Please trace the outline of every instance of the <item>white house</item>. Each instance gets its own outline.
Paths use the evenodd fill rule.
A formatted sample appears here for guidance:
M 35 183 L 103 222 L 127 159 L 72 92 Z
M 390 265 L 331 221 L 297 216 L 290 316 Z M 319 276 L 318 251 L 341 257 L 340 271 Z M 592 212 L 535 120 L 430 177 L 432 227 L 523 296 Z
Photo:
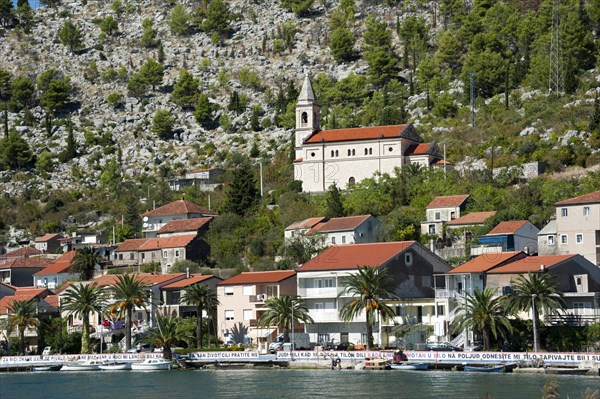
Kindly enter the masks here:
M 76 251 L 69 251 L 54 261 L 49 265 L 43 269 L 37 272 L 33 276 L 33 285 L 37 287 L 44 287 L 50 289 L 54 289 L 58 287 L 68 280 L 71 280 L 79 278 L 79 273 L 74 273 L 69 270 L 72 265 L 73 258 L 77 255 Z
M 466 202 L 470 195 L 454 195 L 452 196 L 440 196 L 433 199 L 426 207 L 426 220 L 421 223 L 421 234 L 426 234 L 442 236 L 443 228 L 443 224 L 459 218 L 461 217 L 461 213 L 465 208 Z
M 284 233 L 286 241 L 292 240 L 293 238 L 301 236 L 310 237 L 319 237 L 322 245 L 338 245 L 373 242 L 377 242 L 376 232 L 381 223 L 378 219 L 371 215 L 360 215 L 362 216 L 340 217 L 327 220 L 321 217 L 307 219 L 303 221 L 295 223 L 287 227 Z M 306 227 L 310 225 L 310 230 Z
M 350 187 L 355 183 L 372 176 L 376 173 L 386 173 L 393 174 L 395 168 L 400 168 L 410 164 L 417 164 L 427 168 L 443 165 L 443 156 L 436 142 L 424 143 L 412 124 L 387 126 L 321 130 L 320 123 L 320 107 L 314 94 L 308 75 L 306 74 L 296 107 L 294 179 L 302 181 L 303 192 L 325 192 L 332 183 L 342 188 Z

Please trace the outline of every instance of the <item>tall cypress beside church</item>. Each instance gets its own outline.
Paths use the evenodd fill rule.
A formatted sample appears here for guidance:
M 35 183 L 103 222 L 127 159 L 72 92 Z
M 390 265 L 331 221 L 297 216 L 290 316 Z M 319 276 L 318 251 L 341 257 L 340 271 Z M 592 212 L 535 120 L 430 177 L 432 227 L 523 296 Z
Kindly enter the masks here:
M 242 216 L 252 209 L 259 199 L 259 195 L 254 177 L 252 174 L 251 169 L 249 165 L 240 165 L 233 173 L 233 179 L 227 190 L 227 195 L 224 208 L 224 212 L 230 212 Z

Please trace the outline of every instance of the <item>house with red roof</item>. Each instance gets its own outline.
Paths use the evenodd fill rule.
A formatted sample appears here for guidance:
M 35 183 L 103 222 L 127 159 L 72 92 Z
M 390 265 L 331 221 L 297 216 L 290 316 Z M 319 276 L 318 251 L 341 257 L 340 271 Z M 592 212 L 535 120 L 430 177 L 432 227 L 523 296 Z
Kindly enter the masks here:
M 402 333 L 406 342 L 416 346 L 426 341 L 424 325 L 438 328 L 439 335 L 445 335 L 445 321 L 448 311 L 444 301 L 436 302 L 434 294 L 434 275 L 446 273 L 451 269 L 449 265 L 416 241 L 406 241 L 332 246 L 297 269 L 298 293 L 304 300 L 314 323 L 305 326 L 313 342 L 346 341 L 356 343 L 366 343 L 366 327 L 364 314 L 348 323 L 339 319 L 339 310 L 353 298 L 345 292 L 347 279 L 352 275 L 357 273 L 357 268 L 365 266 L 387 270 L 394 279 L 394 294 L 401 299 L 385 298 L 388 305 L 396 310 L 396 317 L 382 322 L 380 332 L 375 333 L 375 341 L 382 346 L 395 346 L 397 337 Z
M 224 279 L 213 275 L 191 274 L 187 273 L 185 278 L 165 285 L 160 288 L 160 293 L 161 305 L 159 306 L 163 311 L 167 311 L 171 314 L 175 313 L 179 317 L 198 317 L 197 307 L 192 304 L 182 303 L 181 300 L 184 297 L 186 290 L 195 285 L 205 285 L 209 287 L 216 293 L 216 285 Z M 211 312 L 207 309 L 203 309 L 203 317 L 210 316 L 215 323 L 217 319 L 217 308 Z
M 46 253 L 55 254 L 61 246 L 60 240 L 64 237 L 60 234 L 56 233 L 49 233 L 42 236 L 35 238 L 35 248 L 42 252 L 42 253 Z
M 580 254 L 600 268 L 600 190 L 556 203 L 556 214 L 555 219 L 550 221 L 538 234 L 538 243 L 540 250 L 540 254 Z
M 156 238 L 159 230 L 165 226 L 169 222 L 177 220 L 182 220 L 217 216 L 218 215 L 215 211 L 202 207 L 184 199 L 180 199 L 167 204 L 155 209 L 145 212 L 142 216 L 143 223 L 142 232 L 144 238 Z
M 37 287 L 43 287 L 51 289 L 57 288 L 68 280 L 72 280 L 80 278 L 79 273 L 75 273 L 70 271 L 72 265 L 73 259 L 76 255 L 76 251 L 69 251 L 33 275 L 33 284 Z
M 0 255 L 0 261 L 8 260 L 16 258 L 26 258 L 31 257 L 38 256 L 42 254 L 38 249 L 31 247 L 27 246 L 23 246 L 15 250 L 13 250 L 4 254 Z
M 425 210 L 426 214 L 425 221 L 421 222 L 421 234 L 436 235 L 441 238 L 443 233 L 443 224 L 449 222 L 461 217 L 461 212 L 464 212 L 469 195 L 454 195 L 450 196 L 439 196 L 434 198 L 427 206 Z
M 302 189 L 306 192 L 325 192 L 332 183 L 344 189 L 366 178 L 371 178 L 376 173 L 394 173 L 396 168 L 401 168 L 411 164 L 429 168 L 433 167 L 436 162 L 443 159 L 443 155 L 437 143 L 424 143 L 412 124 L 400 125 L 322 130 L 320 124 L 320 108 L 308 76 L 306 74 L 296 107 L 294 179 L 302 181 Z
M 513 281 L 519 277 L 528 273 L 541 273 L 553 275 L 558 285 L 558 290 L 563 293 L 566 304 L 566 309 L 555 315 L 545 313 L 544 318 L 546 324 L 561 325 L 574 325 L 581 326 L 600 322 L 600 268 L 581 255 L 573 254 L 567 255 L 530 256 L 493 268 L 487 272 L 487 286 L 496 288 L 499 294 L 511 294 Z
M 217 292 L 220 303 L 218 307 L 218 323 L 220 327 L 219 336 L 226 342 L 233 342 L 232 329 L 236 326 L 242 326 L 247 332 L 245 337 L 258 344 L 265 344 L 271 341 L 276 335 L 278 330 L 277 326 L 262 327 L 258 325 L 259 318 L 267 311 L 265 304 L 266 299 L 284 296 L 296 296 L 296 270 L 276 270 L 274 271 L 244 272 L 218 283 Z M 299 325 L 295 328 L 299 332 L 303 331 L 303 326 Z
M 471 246 L 471 256 L 476 256 L 485 253 L 497 253 L 509 251 L 522 251 L 528 254 L 537 254 L 537 236 L 540 230 L 528 220 L 514 220 L 512 221 L 502 221 L 485 235 L 479 238 L 479 246 Z
M 284 233 L 285 240 L 289 242 L 296 237 L 319 237 L 322 246 L 375 242 L 377 241 L 376 232 L 381 225 L 380 221 L 372 215 L 361 215 L 357 216 L 343 217 L 327 219 L 323 217 L 318 217 L 304 220 L 293 224 L 287 227 Z
M 31 286 L 33 279 L 33 275 L 48 266 L 53 261 L 49 259 L 40 257 L 28 257 L 26 258 L 14 258 L 4 261 L 0 261 L 0 282 L 6 283 L 15 286 L 20 287 Z

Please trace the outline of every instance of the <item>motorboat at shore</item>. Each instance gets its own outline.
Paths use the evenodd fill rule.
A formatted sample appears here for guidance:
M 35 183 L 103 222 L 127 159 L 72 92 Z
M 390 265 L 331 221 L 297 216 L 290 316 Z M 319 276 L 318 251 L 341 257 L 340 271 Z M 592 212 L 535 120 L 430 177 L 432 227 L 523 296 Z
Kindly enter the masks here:
M 142 371 L 165 370 L 169 370 L 171 367 L 171 362 L 167 360 L 160 358 L 150 358 L 143 361 L 144 362 L 136 363 L 131 363 L 131 370 Z
M 387 370 L 391 369 L 391 361 L 387 359 L 383 358 L 366 358 L 365 360 L 359 363 L 355 366 L 355 370 Z
M 86 371 L 99 370 L 99 366 L 103 363 L 101 361 L 95 360 L 86 360 L 88 361 L 66 363 L 62 365 L 61 371 Z
M 58 364 L 56 365 L 45 365 L 33 366 L 31 367 L 31 371 L 37 372 L 60 371 L 63 366 L 62 364 Z
M 391 369 L 398 370 L 427 370 L 428 368 L 428 364 L 426 363 L 411 363 L 404 362 L 400 363 L 395 363 L 391 364 Z
M 493 373 L 504 372 L 505 370 L 505 365 L 497 365 L 477 366 L 473 366 L 465 365 L 464 367 L 464 371 L 475 372 L 482 372 Z
M 105 362 L 101 364 L 100 363 L 99 368 L 100 370 L 109 371 L 131 370 L 131 363 L 123 362 Z

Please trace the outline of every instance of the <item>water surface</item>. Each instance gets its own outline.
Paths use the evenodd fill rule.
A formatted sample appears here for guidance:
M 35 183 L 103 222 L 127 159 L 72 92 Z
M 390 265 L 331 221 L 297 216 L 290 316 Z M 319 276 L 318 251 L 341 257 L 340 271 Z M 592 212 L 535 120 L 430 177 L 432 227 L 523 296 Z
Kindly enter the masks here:
M 151 399 L 176 398 L 312 398 L 318 397 L 337 398 L 422 398 L 455 399 L 482 398 L 489 393 L 496 398 L 519 399 L 535 399 L 540 397 L 548 376 L 532 374 L 491 374 L 439 371 L 414 372 L 409 371 L 299 370 L 276 369 L 272 370 L 212 370 L 139 372 L 125 371 L 116 372 L 98 371 L 92 372 L 0 373 L 0 399 L 55 398 L 59 399 L 101 398 Z M 573 399 L 581 398 L 586 389 L 600 389 L 600 378 L 583 376 L 551 376 L 559 382 L 560 397 Z

